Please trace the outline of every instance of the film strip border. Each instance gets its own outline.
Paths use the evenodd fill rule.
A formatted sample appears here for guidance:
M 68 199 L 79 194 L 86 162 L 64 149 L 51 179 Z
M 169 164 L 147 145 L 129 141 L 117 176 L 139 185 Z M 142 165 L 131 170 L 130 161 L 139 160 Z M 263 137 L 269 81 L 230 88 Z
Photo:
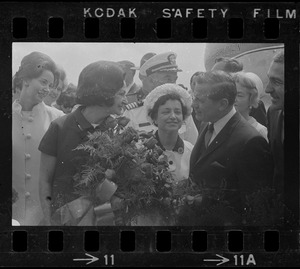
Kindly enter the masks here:
M 165 228 L 160 230 L 140 229 L 135 230 L 128 228 L 112 232 L 104 229 L 100 231 L 94 228 L 78 230 L 71 227 L 67 229 L 61 229 L 37 231 L 32 228 L 2 233 L 0 242 L 1 254 L 1 265 L 23 265 L 27 264 L 64 266 L 73 265 L 84 265 L 95 260 L 95 265 L 115 266 L 138 265 L 142 266 L 149 265 L 187 266 L 198 265 L 216 265 L 223 262 L 229 265 L 245 266 L 254 265 L 268 266 L 281 265 L 298 265 L 300 260 L 299 252 L 292 245 L 298 244 L 299 233 L 268 229 L 264 231 L 244 231 L 239 230 L 217 231 L 208 231 L 196 229 L 179 229 L 171 231 Z
M 226 20 L 227 26 L 227 38 L 234 40 L 242 40 L 247 33 L 247 29 L 243 28 L 245 23 L 243 18 L 230 18 Z M 105 29 L 100 28 L 100 18 L 85 18 L 83 25 L 84 38 L 90 40 L 99 39 Z M 64 37 L 65 31 L 65 26 L 64 19 L 60 17 L 52 17 L 48 19 L 47 26 L 48 39 L 60 39 Z M 205 18 L 194 18 L 191 23 L 191 37 L 196 40 L 202 41 L 208 39 L 208 20 Z M 262 29 L 263 35 L 265 40 L 275 40 L 279 38 L 280 30 L 280 22 L 278 18 L 268 18 L 263 20 Z M 119 30 L 120 38 L 129 41 L 136 38 L 136 20 L 133 18 L 122 18 L 119 23 Z M 158 18 L 155 23 L 155 29 L 154 31 L 158 39 L 164 40 L 172 38 L 172 31 L 174 26 L 172 26 L 172 19 L 168 18 Z M 13 37 L 16 41 L 28 38 L 28 19 L 24 17 L 14 17 L 12 23 L 12 31 Z
M 298 39 L 298 22 L 299 6 L 291 3 L 178 3 L 92 3 L 75 3 L 71 5 L 60 3 L 40 3 L 28 4 L 22 8 L 22 4 L 6 3 L 1 4 L 3 8 L 0 21 L 3 26 L 3 33 L 8 37 L 12 35 L 12 41 L 73 41 L 111 41 L 140 42 L 151 41 L 184 42 L 188 41 L 195 42 L 210 42 L 227 41 L 231 42 L 276 41 L 281 41 L 292 36 Z
M 292 88 L 298 84 L 299 71 L 293 67 L 299 66 L 299 6 L 292 3 L 259 3 L 253 4 L 231 3 L 161 3 L 155 7 L 152 3 L 87 3 L 76 3 L 70 7 L 70 3 L 35 3 L 31 5 L 2 3 L 0 13 L 1 37 L 2 65 L 11 66 L 11 58 L 5 56 L 11 55 L 11 42 L 164 42 L 284 42 L 288 61 L 286 86 Z M 231 265 L 253 265 L 251 254 L 257 265 L 292 265 L 299 264 L 299 231 L 266 229 L 242 231 L 226 231 L 190 229 L 184 228 L 160 229 L 127 228 L 99 230 L 95 228 L 71 227 L 59 229 L 40 227 L 36 228 L 24 227 L 11 229 L 10 218 L 3 223 L 8 226 L 0 231 L 0 257 L 2 265 L 24 265 L 28 264 L 65 266 L 77 264 L 85 265 L 93 259 L 88 254 L 98 259 L 94 264 L 99 266 L 106 265 L 166 265 L 170 266 L 189 265 L 199 266 L 211 263 L 218 264 L 228 258 Z M 292 184 L 286 186 L 288 204 L 294 205 L 294 200 L 299 201 L 299 173 Z M 9 179 L 0 192 L 1 205 L 11 195 L 11 183 Z M 295 159 L 286 161 L 287 172 L 288 176 L 296 177 L 291 171 L 299 162 L 299 156 Z M 287 114 L 298 106 L 294 101 L 296 95 L 290 94 L 285 101 L 294 105 L 287 109 Z M 4 79 L 11 76 L 11 70 L 5 70 L 0 81 L 5 89 L 10 84 Z M 7 171 L 7 167 L 11 167 L 11 161 L 6 157 L 0 168 Z M 294 149 L 295 145 L 291 139 L 284 150 L 288 153 Z M 10 98 L 1 96 L 1 100 L 10 107 Z M 4 126 L 10 126 L 10 118 L 1 121 Z M 288 117 L 286 126 L 291 126 L 292 120 Z M 6 172 L 6 178 L 11 178 L 10 172 Z M 299 205 L 294 212 L 299 212 Z

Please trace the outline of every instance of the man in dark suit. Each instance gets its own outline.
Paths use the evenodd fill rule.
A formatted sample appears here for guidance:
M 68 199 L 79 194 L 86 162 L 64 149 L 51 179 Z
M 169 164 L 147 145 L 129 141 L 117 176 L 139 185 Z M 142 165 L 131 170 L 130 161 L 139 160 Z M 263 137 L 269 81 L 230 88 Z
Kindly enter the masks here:
M 190 173 L 192 180 L 202 187 L 200 188 L 218 200 L 218 194 L 222 193 L 222 198 L 228 201 L 237 213 L 241 214 L 245 205 L 245 196 L 254 192 L 263 186 L 269 185 L 271 183 L 273 171 L 273 164 L 267 141 L 235 110 L 234 105 L 237 93 L 236 86 L 231 76 L 222 71 L 211 71 L 209 72 L 202 72 L 198 77 L 197 83 L 193 95 L 193 106 L 199 121 L 210 122 L 199 136 L 191 155 L 190 164 Z
M 271 96 L 272 104 L 268 110 L 267 115 L 267 119 L 268 137 L 271 148 L 272 155 L 273 155 L 275 168 L 274 171 L 273 184 L 278 194 L 283 194 L 284 188 L 284 52 L 282 51 L 275 56 L 271 64 L 267 74 L 269 79 L 269 81 L 265 90 Z

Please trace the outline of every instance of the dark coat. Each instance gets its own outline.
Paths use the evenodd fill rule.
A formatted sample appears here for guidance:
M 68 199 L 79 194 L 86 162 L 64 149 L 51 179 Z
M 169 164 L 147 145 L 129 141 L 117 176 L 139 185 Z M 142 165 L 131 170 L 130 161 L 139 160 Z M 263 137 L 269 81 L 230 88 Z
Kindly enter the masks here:
M 284 190 L 284 146 L 282 138 L 283 126 L 283 114 L 282 110 L 276 110 L 272 105 L 268 110 L 267 115 L 267 119 L 268 137 L 271 149 L 271 151 L 274 161 L 274 170 L 273 185 L 278 193 L 283 194 Z
M 190 165 L 190 174 L 193 181 L 200 185 L 202 189 L 217 193 L 223 191 L 224 199 L 227 200 L 237 213 L 243 210 L 246 195 L 254 192 L 262 186 L 270 185 L 273 173 L 273 163 L 268 144 L 266 140 L 237 112 L 227 123 L 224 127 L 211 143 L 206 150 L 204 146 L 204 138 L 207 126 L 199 136 L 197 141 L 191 154 Z

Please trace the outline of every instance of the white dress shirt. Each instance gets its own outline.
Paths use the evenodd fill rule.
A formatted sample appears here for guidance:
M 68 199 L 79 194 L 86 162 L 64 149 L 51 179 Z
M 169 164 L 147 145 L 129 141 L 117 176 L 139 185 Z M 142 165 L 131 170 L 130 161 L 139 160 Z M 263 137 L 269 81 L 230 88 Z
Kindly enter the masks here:
M 233 107 L 230 112 L 220 119 L 214 123 L 214 130 L 211 138 L 209 142 L 208 141 L 208 145 L 213 141 L 218 134 L 224 127 L 236 112 L 236 109 Z

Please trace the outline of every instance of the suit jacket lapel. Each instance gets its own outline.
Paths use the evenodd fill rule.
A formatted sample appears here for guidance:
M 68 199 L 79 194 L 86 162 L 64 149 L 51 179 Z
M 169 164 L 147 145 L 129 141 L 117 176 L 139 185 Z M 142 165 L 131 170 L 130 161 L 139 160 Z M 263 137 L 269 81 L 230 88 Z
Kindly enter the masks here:
M 237 111 L 232 117 L 226 124 L 223 128 L 218 134 L 215 138 L 210 144 L 207 149 L 203 152 L 203 154 L 198 155 L 199 157 L 196 161 L 194 165 L 196 165 L 204 158 L 213 152 L 223 144 L 230 136 L 233 130 L 236 125 L 240 120 L 241 118 L 241 116 Z M 204 139 L 204 135 L 203 138 L 201 139 Z M 207 128 L 208 127 L 204 128 L 207 129 Z M 204 132 L 203 132 L 204 134 L 206 133 Z
M 193 150 L 191 154 L 190 161 L 190 167 L 192 168 L 196 163 L 199 158 L 199 157 L 201 153 L 201 148 L 204 142 L 204 140 L 205 134 L 208 128 L 208 122 L 203 129 L 203 130 L 199 135 L 195 145 L 194 146 Z

